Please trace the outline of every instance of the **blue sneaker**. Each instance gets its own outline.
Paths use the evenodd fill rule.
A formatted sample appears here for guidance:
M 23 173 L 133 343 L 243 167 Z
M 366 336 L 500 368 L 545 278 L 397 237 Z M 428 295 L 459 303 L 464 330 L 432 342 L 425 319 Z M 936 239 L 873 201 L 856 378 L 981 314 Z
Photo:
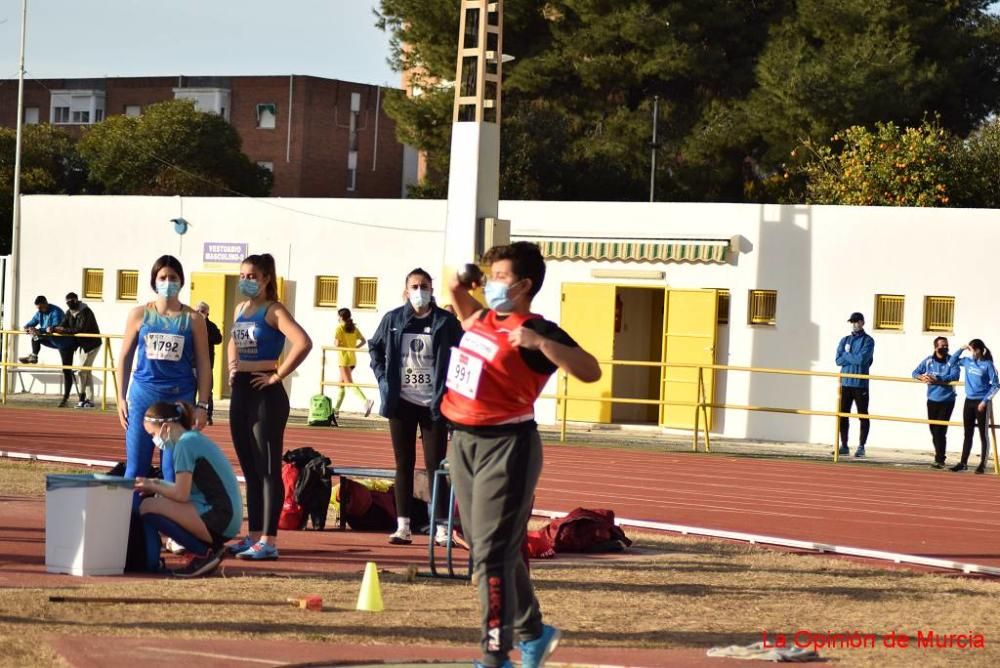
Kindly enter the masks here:
M 238 559 L 249 560 L 277 560 L 279 556 L 278 549 L 273 545 L 258 541 L 246 550 L 235 555 Z
M 522 668 L 542 668 L 546 661 L 557 648 L 562 635 L 561 630 L 549 625 L 543 625 L 542 633 L 537 639 L 529 641 L 522 641 L 518 644 L 521 654 L 521 662 Z
M 513 663 L 508 660 L 498 668 L 514 668 Z M 475 668 L 487 668 L 485 664 L 484 664 L 479 661 L 474 661 L 473 666 Z
M 254 545 L 255 541 L 248 535 L 241 540 L 226 547 L 227 552 L 232 555 L 238 554 L 247 550 Z
M 844 444 L 840 446 L 838 455 L 849 455 L 850 453 L 849 447 L 845 444 Z

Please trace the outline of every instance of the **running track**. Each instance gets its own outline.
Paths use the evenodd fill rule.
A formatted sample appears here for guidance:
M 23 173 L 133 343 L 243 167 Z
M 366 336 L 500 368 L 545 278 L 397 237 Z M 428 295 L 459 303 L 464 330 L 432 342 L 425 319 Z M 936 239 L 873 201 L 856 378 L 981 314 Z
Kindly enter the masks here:
M 994 477 L 929 470 L 897 470 L 856 463 L 834 464 L 753 459 L 689 453 L 664 453 L 546 444 L 544 470 L 538 490 L 535 508 L 568 512 L 575 507 L 612 508 L 618 517 L 757 534 L 1000 566 L 1000 483 Z M 0 450 L 116 461 L 124 457 L 123 433 L 113 413 L 0 407 Z M 331 458 L 335 466 L 394 467 L 388 432 L 290 426 L 286 433 L 286 449 L 310 445 Z M 228 453 L 233 453 L 227 425 L 215 425 L 205 432 Z

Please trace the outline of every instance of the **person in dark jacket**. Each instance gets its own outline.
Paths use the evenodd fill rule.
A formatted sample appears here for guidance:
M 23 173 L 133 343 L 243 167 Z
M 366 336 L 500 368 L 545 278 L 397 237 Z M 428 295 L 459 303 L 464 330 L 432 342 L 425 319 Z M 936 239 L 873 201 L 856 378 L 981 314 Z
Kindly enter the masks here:
M 839 341 L 836 356 L 836 364 L 841 367 L 841 373 L 868 375 L 873 361 L 875 343 L 873 338 L 864 331 L 865 320 L 861 313 L 853 312 L 848 321 L 852 326 L 852 332 Z M 868 414 L 869 406 L 869 379 L 851 378 L 842 378 L 840 412 L 849 414 L 853 403 L 857 408 L 857 412 L 862 415 Z M 870 426 L 870 419 L 861 418 L 859 444 L 854 457 L 865 457 L 865 448 Z M 839 454 L 844 455 L 850 453 L 848 445 L 849 423 L 847 416 L 841 416 L 840 421 L 840 447 Z
M 389 538 L 390 544 L 408 544 L 412 542 L 410 522 L 415 462 L 416 430 L 420 426 L 423 448 L 425 469 L 431 477 L 445 456 L 447 447 L 447 423 L 440 413 L 451 349 L 459 344 L 463 333 L 460 321 L 434 303 L 432 278 L 424 269 L 416 268 L 406 276 L 404 295 L 405 304 L 387 313 L 368 342 L 371 367 L 378 382 L 381 401 L 380 414 L 388 419 L 396 464 L 395 493 L 398 529 Z M 446 520 L 449 490 L 439 490 L 439 507 L 432 510 L 438 519 Z M 446 540 L 445 522 L 439 526 L 438 542 Z
M 197 310 L 205 319 L 208 333 L 209 353 L 210 365 L 213 370 L 210 384 L 211 388 L 208 401 L 207 420 L 208 425 L 213 425 L 214 401 L 214 382 L 215 350 L 216 346 L 222 343 L 223 337 L 219 327 L 209 319 L 210 306 L 203 301 L 198 304 Z
M 927 384 L 927 412 L 929 420 L 950 421 L 956 399 L 956 392 L 951 383 L 958 380 L 960 376 L 960 366 L 951 364 L 949 357 L 949 343 L 947 337 L 939 336 L 934 339 L 934 354 L 924 359 L 913 371 L 912 377 Z M 934 468 L 941 469 L 945 465 L 947 442 L 947 425 L 930 425 L 935 454 Z
M 78 295 L 73 291 L 66 295 L 67 309 L 59 326 L 55 328 L 55 332 L 75 336 L 81 334 L 101 334 L 94 312 L 84 303 L 80 301 Z M 92 367 L 101 346 L 102 339 L 95 337 L 75 337 L 76 345 L 73 349 L 79 352 L 77 366 Z M 83 369 L 78 372 L 78 391 L 79 401 L 75 408 L 93 408 L 94 389 L 93 374 L 90 369 Z

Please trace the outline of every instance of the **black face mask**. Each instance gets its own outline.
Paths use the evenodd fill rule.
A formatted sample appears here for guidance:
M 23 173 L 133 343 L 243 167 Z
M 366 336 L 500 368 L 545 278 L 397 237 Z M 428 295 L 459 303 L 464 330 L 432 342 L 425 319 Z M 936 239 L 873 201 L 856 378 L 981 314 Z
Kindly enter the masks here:
M 940 356 L 948 356 L 949 352 L 949 348 L 947 347 L 943 347 L 936 349 L 936 351 Z
M 76 310 L 79 306 L 80 302 L 78 301 L 67 301 L 66 303 L 68 308 L 72 310 Z

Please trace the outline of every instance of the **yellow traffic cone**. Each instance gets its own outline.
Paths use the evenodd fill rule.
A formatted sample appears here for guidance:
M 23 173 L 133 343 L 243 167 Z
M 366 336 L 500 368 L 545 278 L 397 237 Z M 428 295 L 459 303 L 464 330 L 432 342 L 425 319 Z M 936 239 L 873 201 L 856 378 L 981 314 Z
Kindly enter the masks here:
M 360 611 L 380 612 L 384 610 L 377 569 L 375 562 L 367 562 L 357 602 L 356 609 Z

